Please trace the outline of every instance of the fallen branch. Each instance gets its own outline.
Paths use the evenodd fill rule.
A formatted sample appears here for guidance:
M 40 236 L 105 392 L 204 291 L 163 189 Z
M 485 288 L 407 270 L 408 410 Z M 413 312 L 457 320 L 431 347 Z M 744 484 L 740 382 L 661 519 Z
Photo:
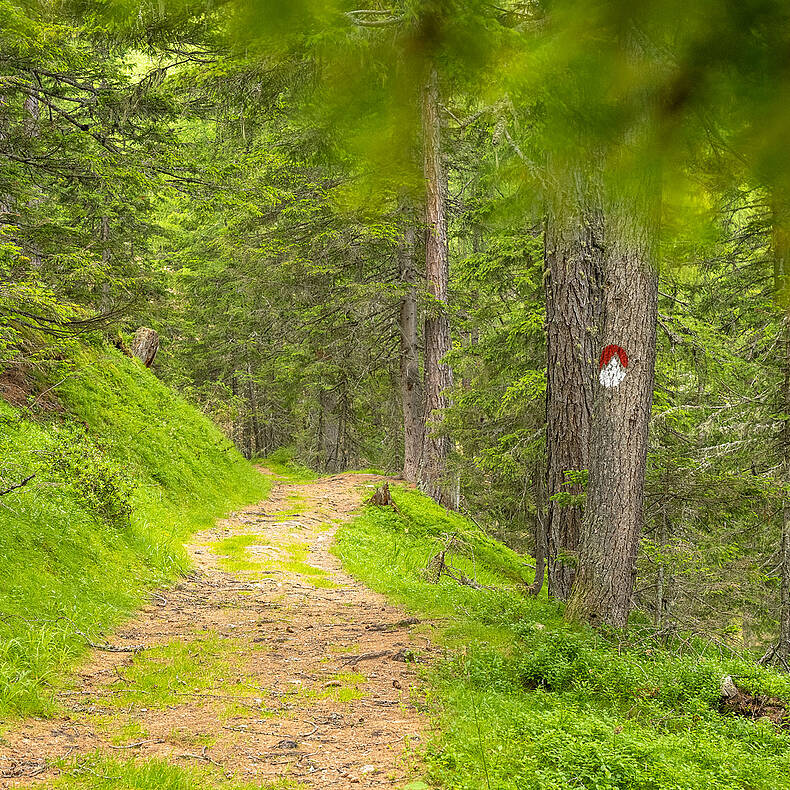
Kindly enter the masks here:
M 35 473 L 25 478 L 19 482 L 12 485 L 4 490 L 0 491 L 0 496 L 3 496 L 26 485 L 26 484 L 36 476 Z
M 474 579 L 468 577 L 461 571 L 451 566 L 447 561 L 446 557 L 448 553 L 454 551 L 460 554 L 470 556 L 474 564 L 474 554 L 469 544 L 457 535 L 457 532 L 446 537 L 444 547 L 429 560 L 424 572 L 425 579 L 432 583 L 438 583 L 442 575 L 448 576 L 459 584 L 476 589 L 495 589 L 479 583 Z
M 367 626 L 365 630 L 378 632 L 381 631 L 393 631 L 399 628 L 418 624 L 421 622 L 420 619 L 413 617 L 409 617 L 393 623 L 381 623 Z
M 138 748 L 144 745 L 151 744 L 158 744 L 165 743 L 165 741 L 160 739 L 153 740 L 153 739 L 139 741 L 126 745 L 119 745 L 105 744 L 111 749 L 118 750 L 133 749 Z
M 765 695 L 754 695 L 736 685 L 732 678 L 729 674 L 721 681 L 719 711 L 723 713 L 730 713 L 753 720 L 766 719 L 778 726 L 785 728 L 790 724 L 784 703 L 779 699 Z
M 205 753 L 208 747 L 204 746 L 201 754 L 189 753 L 185 753 L 177 755 L 178 758 L 188 758 L 202 760 L 206 761 L 214 765 L 221 766 L 221 763 L 214 760 Z
M 355 666 L 360 662 L 388 656 L 392 654 L 393 650 L 384 650 L 382 651 L 367 653 L 349 657 L 342 662 L 346 666 Z
M 137 653 L 147 648 L 144 644 L 128 646 L 118 646 L 107 644 L 108 643 L 102 644 L 94 643 L 86 633 L 75 629 L 75 631 L 78 635 L 82 636 L 85 640 L 89 647 L 106 652 L 119 653 Z

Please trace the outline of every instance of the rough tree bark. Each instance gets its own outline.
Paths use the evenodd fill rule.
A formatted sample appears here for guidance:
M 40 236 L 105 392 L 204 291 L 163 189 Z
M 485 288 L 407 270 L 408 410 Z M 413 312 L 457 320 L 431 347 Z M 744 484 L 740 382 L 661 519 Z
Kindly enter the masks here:
M 790 415 L 790 229 L 790 210 L 785 209 L 786 201 L 778 201 L 775 194 L 773 200 L 773 221 L 772 236 L 775 288 L 778 302 L 783 311 L 782 330 L 783 335 L 782 350 L 783 383 L 780 400 L 782 412 Z M 761 663 L 774 663 L 790 670 L 790 492 L 784 494 L 780 543 L 781 575 L 778 640 L 761 659 Z M 790 488 L 790 417 L 783 421 L 780 439 L 781 473 L 783 483 Z
M 426 273 L 428 294 L 432 298 L 425 324 L 425 406 L 425 425 L 419 481 L 420 488 L 445 507 L 455 508 L 458 504 L 457 485 L 448 478 L 447 462 L 450 450 L 450 439 L 438 429 L 442 413 L 449 403 L 447 393 L 454 382 L 450 365 L 442 361 L 451 348 L 450 324 L 446 308 L 448 293 L 449 259 L 445 197 L 447 184 L 441 153 L 441 130 L 438 77 L 433 69 L 423 92 L 423 122 L 424 174 L 426 186 Z
M 606 216 L 607 249 L 603 285 L 603 310 L 599 361 L 620 365 L 625 378 L 603 378 L 597 382 L 591 429 L 588 488 L 576 576 L 566 610 L 566 619 L 624 627 L 630 612 L 639 537 L 643 519 L 644 480 L 648 445 L 648 429 L 653 393 L 656 344 L 657 276 L 652 263 L 656 224 L 656 196 L 649 183 L 624 190 Z
M 536 564 L 533 584 L 529 586 L 528 590 L 531 595 L 538 595 L 543 587 L 547 562 L 547 552 L 548 504 L 546 500 L 546 476 L 542 462 L 538 461 L 535 465 L 534 474 L 534 492 L 535 511 L 534 528 L 535 558 Z
M 404 439 L 404 451 L 403 478 L 410 482 L 417 482 L 419 473 L 423 439 L 423 417 L 418 348 L 417 270 L 415 264 L 415 234 L 413 226 L 409 224 L 406 229 L 398 253 L 400 277 L 405 289 L 400 305 L 399 318 L 400 344 L 400 370 Z
M 784 493 L 783 514 L 781 537 L 781 577 L 779 623 L 779 637 L 774 653 L 774 660 L 786 669 L 790 669 L 790 494 Z M 783 322 L 784 341 L 783 346 L 784 356 L 783 407 L 785 414 L 790 414 L 790 316 L 786 312 Z M 790 417 L 784 420 L 782 435 L 782 474 L 784 484 L 790 488 Z M 785 267 L 790 263 L 790 244 L 784 246 L 783 253 Z M 786 232 L 783 241 L 788 241 Z
M 131 353 L 140 359 L 146 367 L 150 367 L 153 363 L 159 348 L 159 337 L 157 332 L 151 328 L 141 327 L 135 333 L 131 346 Z
M 599 210 L 583 195 L 569 195 L 567 200 L 558 203 L 547 219 L 545 236 L 547 365 L 546 431 L 548 511 L 546 553 L 549 594 L 561 600 L 567 600 L 572 585 L 583 515 L 583 504 L 557 501 L 558 494 L 582 495 L 583 489 L 579 482 L 569 482 L 566 473 L 587 471 L 596 366 L 597 335 L 601 310 L 601 282 L 603 265 L 602 222 Z

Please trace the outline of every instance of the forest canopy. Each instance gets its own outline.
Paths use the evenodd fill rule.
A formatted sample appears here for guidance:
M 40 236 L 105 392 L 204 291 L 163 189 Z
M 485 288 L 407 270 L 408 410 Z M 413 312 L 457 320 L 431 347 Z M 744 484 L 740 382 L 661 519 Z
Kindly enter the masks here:
M 153 370 L 210 415 L 248 458 L 286 447 L 300 463 L 325 472 L 370 466 L 401 474 L 443 505 L 469 513 L 493 533 L 536 558 L 535 594 L 545 585 L 570 619 L 622 628 L 632 613 L 665 634 L 703 633 L 785 665 L 790 659 L 790 176 L 790 8 L 781 0 L 546 1 L 412 0 L 361 7 L 344 0 L 245 0 L 143 3 L 0 0 L 0 355 L 4 374 L 63 366 L 64 351 L 84 342 L 110 342 L 127 351 L 137 327 L 152 327 L 162 340 Z

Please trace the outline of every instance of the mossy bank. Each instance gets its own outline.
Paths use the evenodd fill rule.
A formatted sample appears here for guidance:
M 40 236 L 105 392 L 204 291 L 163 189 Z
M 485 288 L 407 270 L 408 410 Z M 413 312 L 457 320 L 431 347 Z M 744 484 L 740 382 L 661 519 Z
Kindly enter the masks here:
M 109 347 L 81 348 L 33 384 L 38 396 L 13 406 L 0 399 L 0 477 L 3 489 L 34 474 L 29 482 L 0 499 L 0 718 L 53 711 L 53 694 L 61 675 L 85 650 L 89 640 L 99 641 L 108 628 L 137 607 L 151 588 L 170 581 L 189 567 L 182 543 L 187 536 L 233 508 L 265 497 L 271 483 L 235 450 L 208 418 L 161 382 L 140 363 Z

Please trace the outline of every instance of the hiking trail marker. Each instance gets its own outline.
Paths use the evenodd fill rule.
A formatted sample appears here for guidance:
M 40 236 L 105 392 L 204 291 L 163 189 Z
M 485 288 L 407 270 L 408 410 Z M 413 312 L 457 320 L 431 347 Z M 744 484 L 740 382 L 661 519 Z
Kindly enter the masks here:
M 617 345 L 612 344 L 603 348 L 599 362 L 599 378 L 601 385 L 607 388 L 617 388 L 625 378 L 628 366 L 628 357 L 624 349 Z

